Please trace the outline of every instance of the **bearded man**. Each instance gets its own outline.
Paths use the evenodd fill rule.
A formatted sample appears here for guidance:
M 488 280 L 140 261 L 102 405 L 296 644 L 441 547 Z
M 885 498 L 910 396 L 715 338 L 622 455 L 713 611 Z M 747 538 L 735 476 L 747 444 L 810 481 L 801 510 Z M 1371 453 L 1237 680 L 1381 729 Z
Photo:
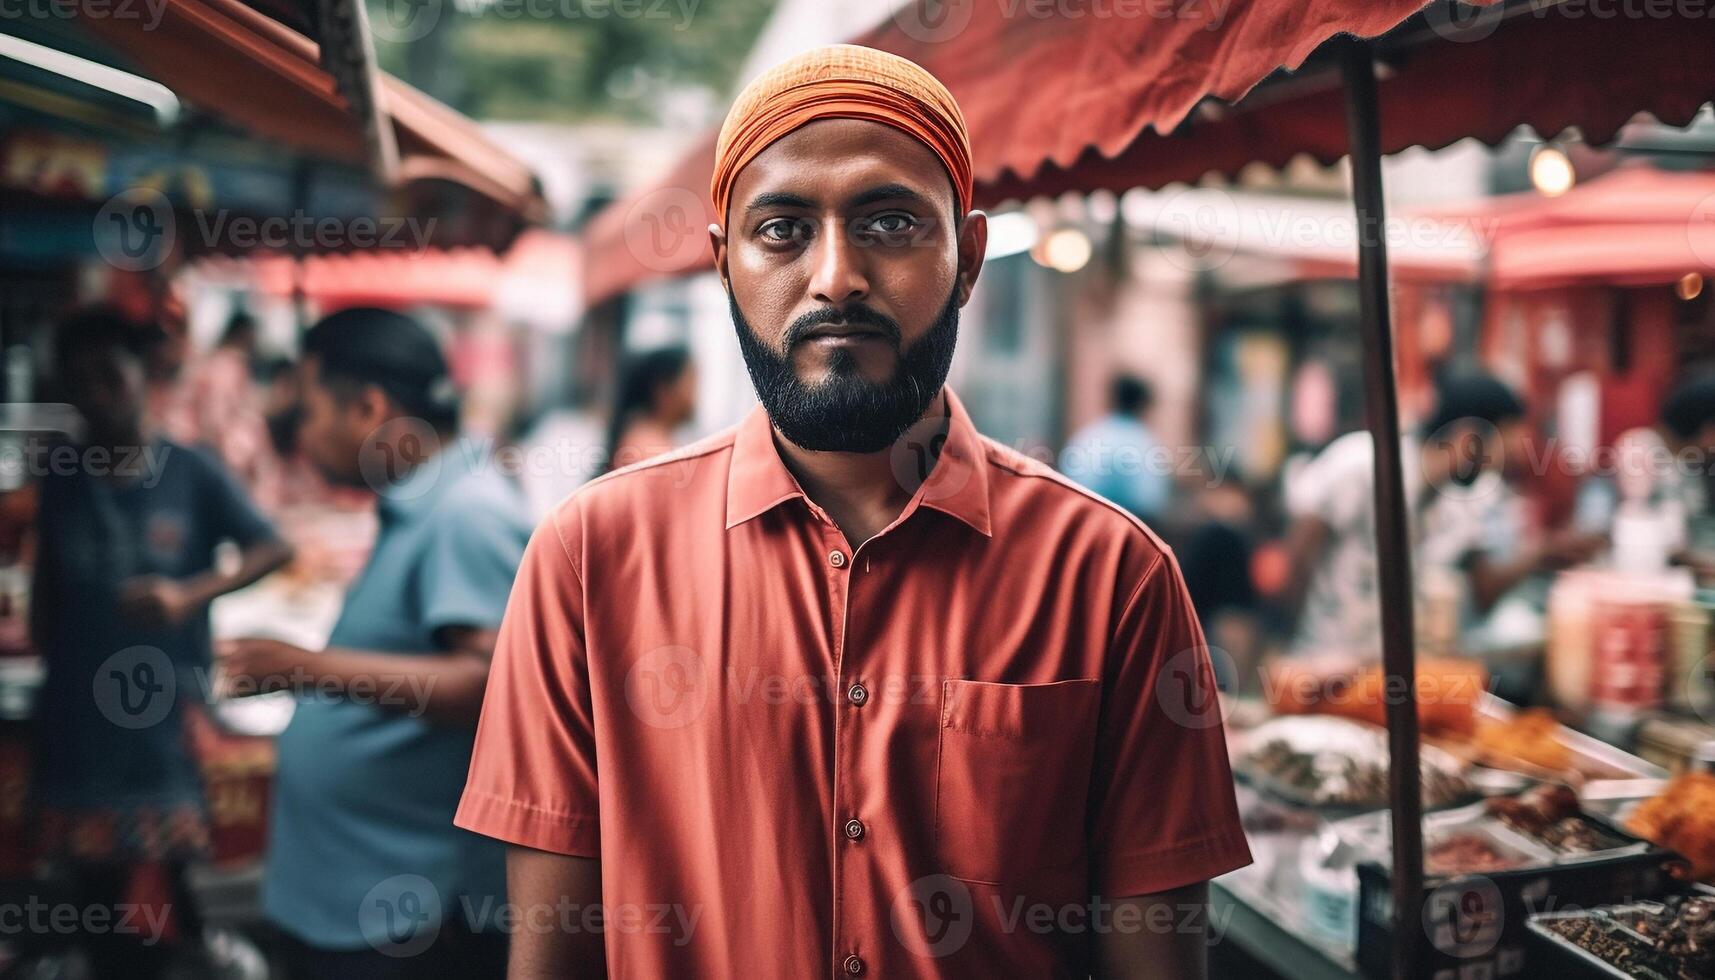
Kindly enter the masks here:
M 1174 557 L 1151 531 L 1123 510 L 979 434 L 944 378 L 986 247 L 986 216 L 972 207 L 971 150 L 951 93 L 913 62 L 843 44 L 814 51 L 770 70 L 741 93 L 718 138 L 710 237 L 760 407 L 735 429 L 588 484 L 558 506 L 531 541 L 502 629 L 458 825 L 511 842 L 508 889 L 517 917 L 510 970 L 514 977 L 625 975 L 645 977 L 1202 976 L 1207 879 L 1247 864 L 1207 651 Z

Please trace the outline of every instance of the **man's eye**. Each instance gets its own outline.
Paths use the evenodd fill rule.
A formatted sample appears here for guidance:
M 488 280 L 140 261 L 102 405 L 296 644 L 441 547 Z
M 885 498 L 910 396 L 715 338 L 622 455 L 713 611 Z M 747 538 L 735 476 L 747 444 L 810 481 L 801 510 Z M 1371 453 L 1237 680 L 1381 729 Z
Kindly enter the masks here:
M 859 223 L 854 238 L 862 244 L 878 244 L 886 246 L 899 246 L 908 244 L 920 225 L 914 217 L 904 212 L 887 212 L 869 218 Z
M 760 236 L 766 241 L 773 243 L 786 243 L 802 236 L 801 223 L 791 219 L 780 218 L 772 220 L 764 224 L 759 230 Z
M 910 216 L 900 213 L 893 213 L 877 216 L 872 222 L 875 230 L 883 234 L 891 235 L 902 234 L 914 228 L 916 223 Z

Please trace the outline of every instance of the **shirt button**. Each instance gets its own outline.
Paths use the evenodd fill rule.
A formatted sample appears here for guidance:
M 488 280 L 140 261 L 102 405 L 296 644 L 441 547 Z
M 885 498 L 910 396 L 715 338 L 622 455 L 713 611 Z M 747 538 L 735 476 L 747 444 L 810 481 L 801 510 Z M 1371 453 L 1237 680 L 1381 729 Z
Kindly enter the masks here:
M 844 567 L 847 560 L 845 555 L 840 550 L 833 550 L 828 555 L 828 560 L 831 566 L 838 568 Z
M 848 956 L 844 961 L 844 969 L 847 974 L 853 976 L 861 975 L 865 969 L 865 962 L 858 956 L 854 954 Z
M 865 825 L 859 820 L 854 818 L 848 820 L 844 826 L 844 833 L 847 838 L 854 841 L 860 840 L 865 835 Z
M 848 699 L 855 706 L 861 706 L 866 703 L 869 695 L 867 689 L 861 684 L 853 684 L 848 691 Z

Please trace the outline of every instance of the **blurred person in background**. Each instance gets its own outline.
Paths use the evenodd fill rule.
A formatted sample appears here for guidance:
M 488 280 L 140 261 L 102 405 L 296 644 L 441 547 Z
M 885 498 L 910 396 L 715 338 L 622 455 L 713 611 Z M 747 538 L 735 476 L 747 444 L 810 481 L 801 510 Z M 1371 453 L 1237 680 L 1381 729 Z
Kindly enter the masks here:
M 605 471 L 617 469 L 670 451 L 675 447 L 675 432 L 694 416 L 696 401 L 696 368 L 688 348 L 675 345 L 655 349 L 632 356 L 623 367 L 609 422 Z
M 1114 378 L 1110 385 L 1108 414 L 1082 428 L 1071 438 L 1061 454 L 1061 471 L 1086 487 L 1132 512 L 1147 523 L 1153 524 L 1163 518 L 1172 493 L 1172 470 L 1159 457 L 1160 444 L 1145 421 L 1154 401 L 1153 388 L 1143 379 L 1123 374 Z
M 211 834 L 201 775 L 186 733 L 209 688 L 210 648 L 209 603 L 288 563 L 291 552 L 212 457 L 144 431 L 147 341 L 159 338 L 105 310 L 73 316 L 56 333 L 56 375 L 86 428 L 80 441 L 54 448 L 41 485 L 38 558 L 31 602 L 33 638 L 48 670 L 34 707 L 35 789 L 44 854 L 67 865 L 83 905 L 111 908 L 162 882 L 138 878 L 163 869 L 181 941 L 188 946 L 198 939 L 197 917 L 182 875 L 187 861 L 208 855 Z M 158 976 L 170 948 L 115 930 L 91 938 L 88 950 L 98 977 Z M 240 555 L 224 570 L 216 565 L 216 546 L 236 542 Z
M 1657 430 L 1630 430 L 1616 439 L 1617 470 L 1611 475 L 1592 475 L 1579 486 L 1575 517 L 1580 526 L 1613 531 L 1616 567 L 1649 571 L 1669 563 L 1687 565 L 1701 581 L 1715 580 L 1715 514 L 1711 510 L 1710 480 L 1715 468 L 1715 372 L 1700 371 L 1678 382 L 1663 399 Z
M 1255 508 L 1242 476 L 1230 468 L 1222 474 L 1206 464 L 1199 468 L 1197 490 L 1190 498 L 1184 526 L 1175 544 L 1193 606 L 1212 646 L 1228 656 L 1214 656 L 1214 663 L 1223 691 L 1248 682 L 1260 657 L 1261 640 L 1258 593 L 1251 574 L 1254 552 Z
M 1601 535 L 1572 530 L 1549 534 L 1535 544 L 1528 543 L 1512 482 L 1528 460 L 1526 406 L 1504 382 L 1483 373 L 1449 375 L 1437 384 L 1436 407 L 1417 435 L 1402 436 L 1402 457 L 1416 580 L 1420 595 L 1444 582 L 1456 591 L 1457 630 L 1466 636 L 1508 591 L 1535 574 L 1579 564 L 1595 556 L 1606 542 Z M 1373 442 L 1369 433 L 1359 431 L 1336 438 L 1296 475 L 1284 492 L 1291 520 L 1286 547 L 1292 571 L 1288 602 L 1296 608 L 1295 653 L 1332 654 L 1372 661 L 1380 658 L 1380 599 L 1375 544 Z
M 220 657 L 236 694 L 289 688 L 301 695 L 295 713 L 280 739 L 263 895 L 264 913 L 283 930 L 292 975 L 310 980 L 499 976 L 504 972 L 506 940 L 496 908 L 505 896 L 503 853 L 496 843 L 452 826 L 452 818 L 466 772 L 497 630 L 529 530 L 519 492 L 474 443 L 457 440 L 458 402 L 443 354 L 429 330 L 396 311 L 357 308 L 334 313 L 307 332 L 303 347 L 301 449 L 333 483 L 374 488 L 381 529 L 367 564 L 351 588 L 324 650 L 310 651 L 268 638 L 223 642 Z
M 505 620 L 458 824 L 509 842 L 510 900 L 522 908 L 657 909 L 655 934 L 566 923 L 515 935 L 511 977 L 600 977 L 605 971 L 648 977 L 1163 976 L 1205 976 L 1207 879 L 1249 864 L 1205 645 L 1173 555 L 1137 518 L 1023 454 L 984 438 L 946 382 L 960 323 L 986 254 L 987 216 L 974 208 L 969 140 L 950 92 L 916 64 L 876 50 L 841 44 L 812 51 L 766 72 L 737 98 L 716 149 L 710 243 L 759 404 L 740 424 L 674 454 L 591 481 L 560 504 L 532 538 Z M 1099 902 L 1138 922 L 1193 911 L 1179 930 L 1019 929 L 986 896 L 1016 888 L 1057 907 Z M 998 884 L 950 916 L 913 914 L 960 901 L 951 876 Z M 933 948 L 956 916 L 961 942 Z

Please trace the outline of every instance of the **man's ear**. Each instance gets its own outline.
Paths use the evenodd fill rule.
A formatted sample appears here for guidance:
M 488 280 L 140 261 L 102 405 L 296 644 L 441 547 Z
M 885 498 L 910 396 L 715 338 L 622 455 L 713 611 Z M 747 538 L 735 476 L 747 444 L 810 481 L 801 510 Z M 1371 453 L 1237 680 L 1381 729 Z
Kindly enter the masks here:
M 973 210 L 966 214 L 960 225 L 958 237 L 958 256 L 959 306 L 964 306 L 969 300 L 981 271 L 986 252 L 987 236 L 987 217 L 985 211 Z
M 350 401 L 350 409 L 356 416 L 358 421 L 366 432 L 373 432 L 396 414 L 390 398 L 380 386 L 372 384 L 364 384 Z
M 723 228 L 717 223 L 709 223 L 708 228 L 711 247 L 715 262 L 715 268 L 724 289 L 731 292 L 728 274 L 727 253 L 727 241 Z

